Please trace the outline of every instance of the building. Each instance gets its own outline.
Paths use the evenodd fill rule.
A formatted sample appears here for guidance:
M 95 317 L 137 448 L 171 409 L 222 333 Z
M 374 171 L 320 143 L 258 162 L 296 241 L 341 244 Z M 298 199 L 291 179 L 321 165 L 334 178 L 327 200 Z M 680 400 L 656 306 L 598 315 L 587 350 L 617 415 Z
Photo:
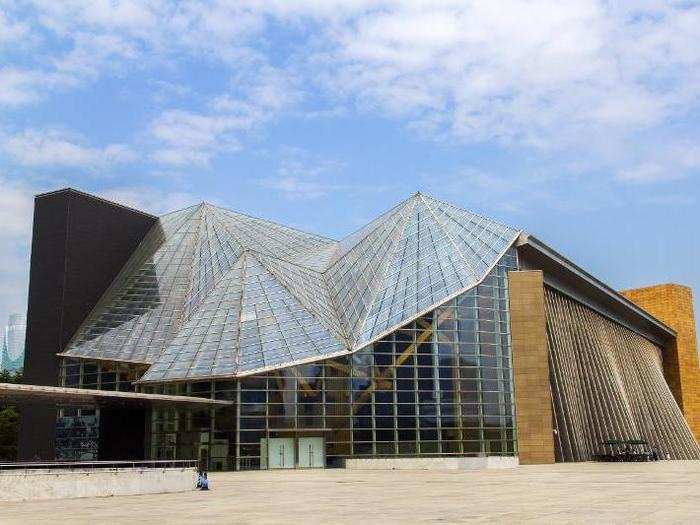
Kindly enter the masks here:
M 417 193 L 340 242 L 203 203 L 158 218 L 69 189 L 36 196 L 25 368 L 29 386 L 7 392 L 27 404 L 22 419 L 21 456 L 71 459 L 198 458 L 211 469 L 341 466 L 347 458 L 473 456 L 518 456 L 521 463 L 590 460 L 606 440 L 643 440 L 674 459 L 700 459 L 700 410 L 695 326 L 689 289 L 670 284 L 618 293 L 528 233 Z
M 24 315 L 20 314 L 10 314 L 8 324 L 5 328 L 4 332 L 2 350 L 0 354 L 0 370 L 6 370 L 12 372 L 18 371 L 22 369 L 24 361 L 24 352 L 26 328 L 26 319 Z

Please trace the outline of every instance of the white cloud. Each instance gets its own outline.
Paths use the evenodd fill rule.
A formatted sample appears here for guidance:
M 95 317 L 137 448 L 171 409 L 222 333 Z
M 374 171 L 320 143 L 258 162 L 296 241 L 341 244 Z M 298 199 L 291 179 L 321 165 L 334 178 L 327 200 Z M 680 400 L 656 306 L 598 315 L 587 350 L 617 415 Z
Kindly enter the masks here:
M 403 185 L 389 184 L 378 181 L 374 182 L 370 185 L 359 183 L 346 173 L 344 164 L 336 160 L 321 157 L 301 148 L 291 147 L 283 147 L 274 154 L 277 159 L 277 167 L 273 174 L 258 179 L 257 184 L 262 187 L 273 191 L 285 198 L 291 200 L 311 200 L 342 192 L 345 198 L 355 195 L 375 195 L 386 192 L 395 193 L 403 190 Z
M 97 148 L 86 146 L 82 137 L 62 130 L 54 129 L 29 129 L 17 134 L 5 137 L 0 148 L 14 163 L 24 166 L 37 167 L 65 167 L 100 168 L 114 164 L 133 162 L 136 158 L 136 154 L 127 146 L 120 144 L 110 144 L 102 148 Z
M 3 239 L 13 239 L 22 238 L 27 242 L 30 237 L 30 230 L 33 205 L 33 197 L 34 193 L 31 188 L 21 183 L 11 181 L 4 178 L 0 177 L 0 210 L 0 222 L 3 226 L 0 230 Z
M 404 118 L 423 131 L 470 141 L 492 140 L 514 141 L 548 147 L 580 143 L 582 138 L 612 131 L 652 126 L 676 114 L 681 106 L 697 103 L 700 92 L 697 73 L 689 65 L 700 66 L 700 52 L 687 19 L 700 20 L 700 9 L 662 8 L 653 21 L 643 13 L 628 12 L 591 1 L 559 2 L 541 0 L 532 2 L 433 2 L 393 3 L 331 28 L 322 48 L 326 54 L 325 86 L 366 107 Z M 678 49 L 679 56 L 667 52 Z
M 63 0 L 33 0 L 22 21 L 16 11 L 0 20 L 0 34 L 35 33 L 45 39 L 46 60 L 32 67 L 9 63 L 0 73 L 0 104 L 15 106 L 41 99 L 50 90 L 81 86 L 111 72 L 177 64 L 180 59 L 210 62 L 232 76 L 231 88 L 206 109 L 171 108 L 153 122 L 157 162 L 181 165 L 206 163 L 213 155 L 239 146 L 244 135 L 273 120 L 279 114 L 312 99 L 309 116 L 319 107 L 350 107 L 398 120 L 425 137 L 462 142 L 490 141 L 551 151 L 575 150 L 608 161 L 628 148 L 630 134 L 658 128 L 698 108 L 700 101 L 700 48 L 697 44 L 700 8 L 696 3 L 651 1 L 616 5 L 600 0 L 505 0 L 498 2 L 459 0 L 328 0 L 174 3 L 164 0 Z M 180 139 L 158 127 L 170 118 Z M 204 143 L 194 146 L 189 142 L 196 135 Z
M 7 66 L 0 69 L 0 106 L 18 106 L 32 102 L 39 98 L 37 91 L 41 81 L 41 76 L 38 72 Z
M 159 163 L 181 166 L 192 164 L 207 164 L 213 155 L 217 153 L 234 151 L 240 148 L 242 138 L 274 118 L 282 111 L 300 98 L 293 75 L 288 75 L 274 68 L 265 65 L 255 78 L 244 77 L 231 79 L 231 92 L 226 92 L 212 99 L 205 110 L 199 112 L 180 110 L 166 110 L 151 124 L 150 133 L 159 145 L 151 158 Z
M 623 181 L 638 183 L 647 183 L 680 178 L 681 174 L 669 167 L 660 165 L 655 163 L 645 163 L 621 170 L 618 174 L 618 178 Z
M 99 195 L 104 198 L 145 212 L 157 215 L 161 215 L 193 205 L 201 201 L 201 199 L 191 193 L 185 192 L 169 191 L 145 186 L 122 186 L 120 187 L 115 187 L 99 192 Z
M 138 43 L 118 35 L 85 33 L 80 32 L 72 36 L 73 46 L 70 51 L 54 60 L 52 71 L 52 75 L 63 80 L 64 84 L 73 84 L 78 85 L 98 78 L 104 70 L 117 70 L 124 62 L 133 64 L 140 55 Z
M 29 26 L 25 23 L 10 19 L 6 13 L 2 11 L 2 6 L 0 6 L 0 45 L 11 43 L 14 44 L 24 37 L 29 33 Z
M 218 151 L 231 151 L 239 148 L 238 133 L 251 127 L 252 123 L 251 119 L 244 115 L 232 115 L 228 116 L 206 115 L 187 111 L 175 110 L 168 110 L 161 115 L 151 124 L 151 134 L 163 147 L 155 151 L 152 158 L 159 163 L 181 166 L 191 164 L 206 164 L 214 153 Z
M 683 179 L 700 172 L 700 148 L 697 144 L 684 141 L 674 141 L 666 140 L 658 144 L 654 144 L 642 150 L 636 159 L 629 162 L 617 170 L 616 177 L 619 181 L 636 184 L 649 184 Z
M 292 200 L 310 200 L 326 196 L 331 193 L 344 190 L 350 187 L 340 183 L 334 182 L 332 176 L 328 178 L 318 176 L 313 174 L 314 169 L 309 173 L 297 170 L 290 171 L 280 170 L 274 176 L 266 177 L 259 180 L 260 186 L 277 192 L 285 198 Z
M 163 1 L 109 0 L 64 0 L 57 2 L 50 0 L 33 0 L 28 2 L 35 9 L 40 23 L 44 26 L 62 35 L 70 34 L 76 27 L 88 28 L 94 31 L 122 31 L 133 36 L 143 36 L 156 27 L 166 14 L 168 10 L 168 2 Z
M 181 83 L 170 82 L 162 79 L 153 78 L 148 81 L 149 86 L 153 88 L 151 95 L 155 101 L 160 102 L 168 101 L 172 98 L 181 98 L 191 94 L 192 91 L 190 87 Z
M 0 266 L 3 270 L 0 274 L 0 325 L 12 313 L 26 311 L 26 299 L 27 295 L 34 196 L 45 189 L 26 183 L 15 181 L 0 175 L 0 246 Z M 131 207 L 158 215 L 186 207 L 196 203 L 202 199 L 190 193 L 163 190 L 146 186 L 118 186 L 99 191 L 98 195 Z
M 343 166 L 337 161 L 319 158 L 300 148 L 285 147 L 278 154 L 278 165 L 276 171 L 273 175 L 261 178 L 258 182 L 260 186 L 277 192 L 287 199 L 296 200 L 309 200 L 319 198 L 338 191 L 351 190 L 350 186 L 340 181 L 340 173 Z
M 460 167 L 447 173 L 423 173 L 420 178 L 421 189 L 432 195 L 449 200 L 462 202 L 466 208 L 482 213 L 488 216 L 504 214 L 519 216 L 543 207 L 549 209 L 569 212 L 595 209 L 601 206 L 611 206 L 620 204 L 613 194 L 596 181 L 581 175 L 573 170 L 566 171 L 560 166 L 547 166 L 538 170 L 516 169 L 508 173 L 497 173 L 472 167 Z M 581 194 L 595 195 L 595 199 L 582 199 Z M 571 192 L 571 184 L 576 186 L 577 192 Z
M 10 313 L 20 313 L 26 311 L 26 297 L 28 284 L 29 250 L 31 239 L 31 228 L 33 208 L 33 196 L 35 192 L 30 186 L 0 176 L 0 222 L 3 226 L 0 230 L 0 244 L 3 248 L 0 252 L 0 264 L 3 270 L 0 274 L 0 323 L 4 323 Z

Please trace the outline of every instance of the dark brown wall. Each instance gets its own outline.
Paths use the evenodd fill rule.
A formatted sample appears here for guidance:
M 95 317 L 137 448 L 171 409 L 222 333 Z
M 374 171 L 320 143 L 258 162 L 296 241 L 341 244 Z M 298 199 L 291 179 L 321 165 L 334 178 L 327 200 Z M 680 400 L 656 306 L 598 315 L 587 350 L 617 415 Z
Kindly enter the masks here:
M 71 189 L 67 189 L 37 196 L 35 200 L 24 369 L 25 381 L 30 384 L 57 385 L 59 381 L 59 360 L 55 355 L 63 350 L 77 329 L 133 252 L 157 218 Z M 23 408 L 20 432 L 20 459 L 53 459 L 55 408 L 47 405 L 29 405 Z
M 117 461 L 122 460 L 141 460 L 145 459 L 144 445 L 146 437 L 146 422 L 147 410 L 143 409 L 109 408 L 100 408 L 99 446 L 98 455 L 99 460 Z

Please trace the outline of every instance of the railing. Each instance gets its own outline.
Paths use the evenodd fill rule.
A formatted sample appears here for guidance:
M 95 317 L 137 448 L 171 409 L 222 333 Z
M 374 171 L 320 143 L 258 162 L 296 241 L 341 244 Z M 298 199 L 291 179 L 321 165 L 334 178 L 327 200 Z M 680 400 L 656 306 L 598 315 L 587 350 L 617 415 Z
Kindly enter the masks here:
M 0 463 L 0 471 L 11 470 L 27 470 L 50 469 L 75 470 L 108 469 L 115 470 L 124 469 L 147 468 L 161 469 L 170 468 L 198 468 L 198 460 L 141 460 L 139 461 L 72 461 L 21 462 L 7 463 Z

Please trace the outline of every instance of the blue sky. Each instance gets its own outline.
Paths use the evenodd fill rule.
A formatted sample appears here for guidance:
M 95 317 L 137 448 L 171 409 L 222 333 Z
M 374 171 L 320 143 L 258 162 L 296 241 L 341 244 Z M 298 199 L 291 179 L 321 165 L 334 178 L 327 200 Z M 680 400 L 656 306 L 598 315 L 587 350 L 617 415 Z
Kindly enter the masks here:
M 700 289 L 700 243 L 696 232 L 700 222 L 700 3 L 641 1 L 622 7 L 595 1 L 403 1 L 329 0 L 202 2 L 90 0 L 0 0 L 0 243 L 0 319 L 25 308 L 33 194 L 68 185 L 159 214 L 203 200 L 334 237 L 346 235 L 417 189 L 531 232 L 616 288 L 674 281 Z

